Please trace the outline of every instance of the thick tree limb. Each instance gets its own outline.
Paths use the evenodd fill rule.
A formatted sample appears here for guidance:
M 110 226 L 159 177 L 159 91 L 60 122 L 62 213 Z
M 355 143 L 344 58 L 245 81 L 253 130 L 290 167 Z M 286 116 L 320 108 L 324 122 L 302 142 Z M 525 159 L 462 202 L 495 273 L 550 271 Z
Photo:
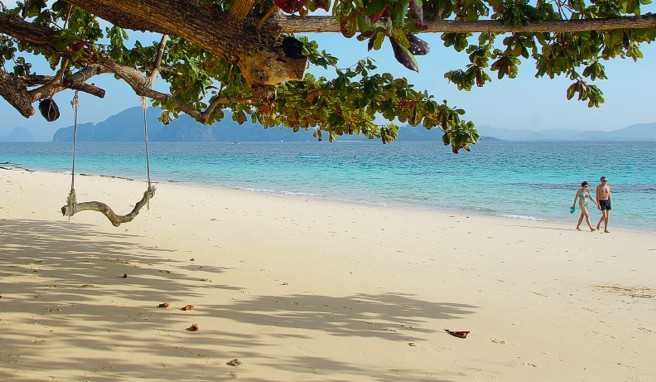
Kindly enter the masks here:
M 62 81 L 58 85 L 53 88 L 53 94 L 66 89 L 78 90 L 95 96 L 103 99 L 105 95 L 105 90 L 94 85 L 85 82 L 96 75 L 101 74 L 100 67 L 91 65 L 69 76 L 64 77 Z M 27 86 L 34 86 L 46 84 L 53 81 L 54 77 L 47 75 L 33 75 L 22 79 L 26 82 Z M 36 90 L 29 91 L 34 101 L 41 99 L 45 96 L 45 93 L 41 91 L 37 92 Z
M 645 29 L 656 28 L 656 14 L 646 14 L 641 16 L 631 16 L 608 18 L 572 20 L 531 22 L 526 25 L 509 25 L 493 20 L 466 21 L 440 20 L 428 22 L 427 27 L 423 32 L 437 32 L 474 33 L 479 32 L 502 33 L 510 32 L 523 33 L 555 32 L 562 33 L 572 33 L 590 31 L 606 31 L 622 29 Z M 291 33 L 312 32 L 340 32 L 340 23 L 332 16 L 311 16 L 307 17 L 289 16 L 278 16 L 277 21 L 283 32 Z
M 153 198 L 155 194 L 155 187 L 151 185 L 144 193 L 142 199 L 137 202 L 131 212 L 125 215 L 117 215 L 107 204 L 96 201 L 77 203 L 75 203 L 61 207 L 62 216 L 72 216 L 80 212 L 87 211 L 94 211 L 99 212 L 106 216 L 113 226 L 117 227 L 124 223 L 131 222 L 139 213 L 142 208 L 147 204 L 149 200 Z
M 62 78 L 63 73 L 58 73 L 55 77 L 51 76 L 30 76 L 27 80 L 0 69 L 0 95 L 26 118 L 31 117 L 35 112 L 32 104 L 37 101 L 42 99 L 51 97 L 56 93 L 66 89 L 70 89 L 79 90 L 102 98 L 105 94 L 104 90 L 93 85 L 85 83 L 86 80 L 99 73 L 98 69 L 94 67 L 88 67 L 68 77 Z M 41 83 L 45 85 L 33 90 L 28 90 L 28 86 L 36 85 Z
M 36 89 L 29 91 L 30 96 L 34 99 L 40 99 L 44 98 L 51 97 L 56 93 L 56 89 L 62 87 L 64 75 L 68 69 L 70 62 L 69 58 L 64 58 L 60 68 L 53 78 L 42 86 Z
M 307 65 L 307 58 L 295 59 L 286 56 L 282 48 L 279 33 L 274 29 L 258 32 L 252 27 L 227 13 L 223 13 L 209 3 L 187 0 L 68 0 L 72 3 L 118 26 L 130 29 L 147 30 L 181 37 L 217 56 L 236 63 L 240 67 L 242 74 L 248 83 L 253 86 L 276 86 L 285 81 L 302 79 Z
M 12 74 L 7 73 L 4 69 L 0 68 L 0 95 L 26 118 L 31 117 L 35 112 L 35 111 L 32 105 L 33 101 L 27 89 L 27 85 L 22 79 Z
M 245 19 L 248 15 L 255 4 L 255 0 L 234 0 L 231 5 L 229 12 L 231 16 L 240 21 Z
M 45 28 L 41 26 L 27 22 L 15 15 L 4 12 L 0 12 L 0 33 L 9 35 L 23 42 L 41 46 L 52 46 L 56 41 L 57 32 L 49 28 Z

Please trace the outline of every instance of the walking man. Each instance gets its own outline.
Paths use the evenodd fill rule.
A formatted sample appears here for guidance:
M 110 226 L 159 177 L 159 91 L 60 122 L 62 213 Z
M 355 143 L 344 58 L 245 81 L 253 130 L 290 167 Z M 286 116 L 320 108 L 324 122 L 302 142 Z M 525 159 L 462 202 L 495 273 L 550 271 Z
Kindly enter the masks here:
M 600 179 L 600 184 L 596 188 L 596 200 L 598 208 L 601 210 L 602 215 L 597 225 L 597 230 L 599 230 L 603 221 L 604 224 L 604 232 L 609 234 L 608 227 L 609 215 L 611 208 L 611 190 L 606 177 L 602 176 Z

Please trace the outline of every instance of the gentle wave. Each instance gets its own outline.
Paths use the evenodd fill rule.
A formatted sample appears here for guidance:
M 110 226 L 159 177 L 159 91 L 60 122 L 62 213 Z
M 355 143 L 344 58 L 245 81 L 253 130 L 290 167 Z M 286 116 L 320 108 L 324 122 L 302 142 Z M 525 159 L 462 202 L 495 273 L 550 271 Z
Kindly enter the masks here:
M 648 184 L 611 184 L 613 192 L 620 193 L 656 193 L 656 185 Z M 579 183 L 569 184 L 535 183 L 512 183 L 513 186 L 525 186 L 545 190 L 575 190 L 579 187 Z M 596 186 L 593 182 L 592 187 Z
M 537 221 L 542 221 L 545 219 L 541 219 L 534 216 L 521 215 L 513 214 L 502 214 L 501 216 L 506 218 L 522 220 Z
M 315 193 L 301 192 L 293 191 L 289 191 L 270 189 L 265 188 L 247 187 L 242 187 L 236 186 L 238 187 L 232 187 L 235 189 L 245 191 L 262 193 L 282 195 L 291 196 L 317 197 L 320 197 L 320 195 Z

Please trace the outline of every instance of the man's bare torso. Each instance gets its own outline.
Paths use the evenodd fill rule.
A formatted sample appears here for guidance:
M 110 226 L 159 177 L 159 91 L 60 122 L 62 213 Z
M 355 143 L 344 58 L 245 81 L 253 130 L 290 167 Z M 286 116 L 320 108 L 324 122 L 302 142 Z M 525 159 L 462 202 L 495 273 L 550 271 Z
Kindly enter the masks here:
M 596 193 L 598 201 L 599 200 L 608 200 L 610 196 L 610 187 L 607 185 L 598 185 L 596 189 Z

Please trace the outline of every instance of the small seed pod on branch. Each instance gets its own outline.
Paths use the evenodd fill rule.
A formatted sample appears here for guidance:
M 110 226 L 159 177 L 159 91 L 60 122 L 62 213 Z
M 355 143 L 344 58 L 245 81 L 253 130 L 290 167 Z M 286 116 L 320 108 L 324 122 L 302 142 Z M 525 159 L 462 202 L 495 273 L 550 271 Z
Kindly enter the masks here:
M 283 39 L 282 43 L 282 47 L 285 54 L 288 57 L 296 59 L 300 59 L 305 57 L 303 53 L 303 44 L 298 39 L 288 36 Z
M 57 105 L 52 98 L 48 98 L 40 101 L 39 106 L 40 112 L 45 119 L 50 122 L 56 121 L 60 117 L 60 113 Z

